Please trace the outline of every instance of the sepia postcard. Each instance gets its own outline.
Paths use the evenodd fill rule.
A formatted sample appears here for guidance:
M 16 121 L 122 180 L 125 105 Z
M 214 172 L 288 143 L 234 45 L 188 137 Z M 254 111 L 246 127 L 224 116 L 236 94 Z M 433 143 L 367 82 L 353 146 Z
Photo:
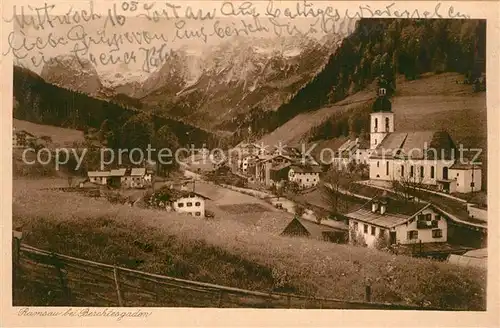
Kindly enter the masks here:
M 2 157 L 2 294 L 1 326 L 257 326 L 261 327 L 392 326 L 496 327 L 500 325 L 498 290 L 498 181 L 499 27 L 499 2 L 397 1 L 134 1 L 18 1 L 2 1 L 2 139 L 8 154 Z

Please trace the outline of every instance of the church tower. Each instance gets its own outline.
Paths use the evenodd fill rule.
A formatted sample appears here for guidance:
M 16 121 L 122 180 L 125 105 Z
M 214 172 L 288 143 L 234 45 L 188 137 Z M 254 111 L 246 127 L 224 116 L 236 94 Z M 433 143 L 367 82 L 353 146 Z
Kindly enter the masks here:
M 377 98 L 373 105 L 372 109 L 370 127 L 370 149 L 375 149 L 383 140 L 388 134 L 394 132 L 394 114 L 392 111 L 392 105 L 387 94 L 390 85 L 382 75 L 378 83 Z

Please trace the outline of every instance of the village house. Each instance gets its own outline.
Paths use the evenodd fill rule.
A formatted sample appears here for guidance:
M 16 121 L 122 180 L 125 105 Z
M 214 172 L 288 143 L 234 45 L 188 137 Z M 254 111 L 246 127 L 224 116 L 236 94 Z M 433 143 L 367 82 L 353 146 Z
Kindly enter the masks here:
M 383 241 L 389 245 L 400 244 L 404 245 L 422 243 L 447 243 L 448 218 L 430 203 L 423 203 L 407 202 L 383 196 L 374 198 L 357 210 L 346 215 L 349 221 L 350 236 L 350 240 L 354 242 L 353 238 L 361 238 L 368 247 L 375 247 L 377 241 Z
M 118 188 L 124 186 L 128 181 L 128 177 L 126 177 L 126 173 L 127 169 L 125 168 L 122 168 L 118 169 L 113 169 L 110 171 L 109 178 L 109 184 L 114 187 Z
M 350 139 L 343 143 L 335 152 L 332 160 L 332 164 L 341 169 L 347 169 L 349 164 L 350 163 L 363 164 L 367 164 L 371 153 L 369 147 L 369 142 L 366 140 L 358 138 L 354 139 Z
M 194 192 L 187 191 L 183 191 L 178 194 L 172 200 L 172 208 L 176 211 L 182 213 L 186 213 L 193 216 L 198 217 L 205 217 L 205 200 L 209 198 Z
M 320 180 L 320 174 L 322 171 L 319 166 L 310 166 L 296 165 L 292 165 L 288 172 L 288 180 L 291 182 L 296 182 L 301 189 L 305 189 L 313 187 L 319 184 Z
M 255 175 L 256 181 L 267 186 L 271 186 L 274 182 L 271 178 L 271 170 L 273 167 L 284 166 L 292 164 L 293 160 L 289 156 L 279 155 L 274 156 L 270 155 L 262 156 L 256 161 L 255 166 Z
M 256 161 L 260 158 L 256 155 L 249 155 L 245 156 L 241 159 L 238 160 L 238 169 L 244 174 L 248 174 L 249 172 L 249 165 L 254 164 L 252 163 Z
M 16 130 L 16 128 L 13 128 L 12 142 L 13 148 L 22 148 L 27 147 L 30 143 L 31 142 L 36 141 L 36 136 L 24 130 Z
M 146 174 L 146 168 L 132 168 L 130 171 L 130 175 L 129 188 L 144 188 L 146 185 L 146 178 L 145 180 Z
M 295 217 L 291 217 L 287 214 L 285 215 L 274 215 L 271 217 L 264 217 L 260 219 L 255 223 L 255 227 L 258 232 L 264 232 L 282 236 L 297 237 L 303 237 L 323 241 L 337 243 L 346 243 L 348 239 L 347 229 L 343 226 L 335 227 L 325 225 Z
M 163 207 L 168 211 L 175 211 L 181 213 L 185 213 L 195 217 L 205 217 L 205 200 L 210 198 L 193 191 L 182 189 L 164 187 L 155 194 L 157 206 Z
M 462 159 L 450 135 L 445 131 L 395 132 L 394 115 L 391 102 L 386 95 L 386 90 L 382 85 L 378 91 L 378 97 L 373 106 L 371 116 L 370 139 L 369 175 L 371 180 L 395 181 L 409 181 L 420 184 L 434 186 L 439 190 L 450 193 L 457 192 L 468 193 L 481 190 L 481 166 L 456 162 Z
M 107 185 L 109 181 L 108 179 L 109 179 L 111 172 L 109 171 L 88 171 L 87 175 L 88 177 L 89 182 L 101 185 Z

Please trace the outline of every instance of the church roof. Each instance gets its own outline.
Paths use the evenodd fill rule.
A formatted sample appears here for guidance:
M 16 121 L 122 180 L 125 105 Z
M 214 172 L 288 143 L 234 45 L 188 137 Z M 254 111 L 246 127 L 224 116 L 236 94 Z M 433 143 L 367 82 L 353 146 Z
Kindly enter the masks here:
M 388 159 L 392 158 L 411 159 L 417 160 L 422 159 L 435 160 L 452 159 L 455 154 L 456 147 L 450 135 L 445 131 L 419 131 L 415 132 L 411 132 L 389 133 L 377 147 L 370 158 L 381 158 Z
M 375 101 L 372 107 L 372 111 L 375 112 L 392 112 L 392 104 L 391 102 L 387 96 L 382 96 L 384 97 L 378 97 Z

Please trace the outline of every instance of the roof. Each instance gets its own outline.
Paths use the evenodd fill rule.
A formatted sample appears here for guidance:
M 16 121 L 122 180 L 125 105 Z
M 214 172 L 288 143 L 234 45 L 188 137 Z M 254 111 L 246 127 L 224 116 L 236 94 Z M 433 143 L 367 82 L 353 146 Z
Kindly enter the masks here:
M 17 134 L 22 134 L 27 135 L 33 137 L 34 137 L 36 136 L 31 133 L 25 130 L 16 130 L 14 127 L 14 133 Z
M 292 169 L 296 172 L 301 173 L 321 173 L 322 171 L 320 167 L 318 166 L 302 166 L 294 165 L 290 168 Z
M 456 147 L 450 135 L 445 131 L 418 131 L 416 132 L 410 132 L 390 133 L 385 137 L 372 154 L 370 158 L 394 158 L 417 159 L 451 159 L 454 154 Z
M 383 227 L 390 228 L 400 225 L 406 222 L 425 208 L 432 206 L 428 203 L 422 203 L 408 202 L 387 198 L 386 212 L 383 215 L 378 212 L 374 213 L 371 210 L 373 200 L 366 203 L 359 209 L 346 215 L 348 218 L 364 222 Z
M 87 173 L 88 177 L 105 177 L 110 176 L 111 171 L 90 171 Z
M 335 232 L 340 230 L 332 227 L 307 220 L 294 217 L 273 216 L 271 217 L 264 217 L 258 220 L 255 224 L 255 226 L 258 231 L 262 231 L 277 235 L 281 235 L 289 225 L 298 223 L 307 230 L 312 238 L 316 238 L 323 239 L 322 232 Z
M 481 249 L 477 249 L 469 251 L 462 255 L 476 258 L 487 258 L 487 253 L 488 255 L 487 248 L 483 248 Z
M 124 168 L 120 168 L 122 169 L 112 169 L 110 172 L 110 176 L 124 176 L 126 173 L 126 169 Z
M 322 239 L 322 232 L 329 232 L 341 231 L 349 230 L 345 224 L 331 220 L 323 220 L 320 224 L 314 221 L 303 219 L 299 219 L 302 225 L 308 230 L 312 237 L 318 237 Z M 328 224 L 324 221 L 333 221 Z M 338 223 L 336 226 L 333 222 Z
M 477 170 L 481 170 L 481 165 L 478 164 L 474 165 L 470 163 L 461 163 L 457 162 L 450 167 L 450 169 L 459 170 L 473 170 L 471 169 Z
M 264 162 L 269 161 L 271 161 L 277 158 L 283 158 L 289 161 L 293 161 L 292 160 L 290 157 L 280 154 L 276 155 L 272 155 L 268 156 L 262 158 Z
M 271 167 L 271 170 L 276 171 L 278 171 L 286 168 L 291 166 L 291 164 L 289 163 L 282 163 L 282 164 L 275 166 Z
M 348 140 L 344 137 L 340 137 L 332 139 L 324 140 L 305 145 L 306 152 L 307 151 L 312 148 L 310 153 L 313 157 L 317 159 L 321 159 L 325 163 L 330 163 L 333 159 L 333 152 L 337 150 L 343 144 Z
M 392 110 L 392 105 L 388 97 L 384 96 L 382 97 L 378 97 L 375 101 L 372 107 L 373 112 L 391 112 Z
M 145 175 L 146 171 L 146 169 L 144 168 L 132 168 L 131 171 L 130 175 L 133 176 L 141 176 Z
M 210 198 L 198 193 L 191 191 L 172 188 L 166 186 L 162 188 L 155 192 L 156 195 L 160 195 L 160 194 L 166 197 L 169 201 L 176 200 L 182 198 L 187 198 L 196 196 L 200 197 L 204 199 L 210 199 Z

